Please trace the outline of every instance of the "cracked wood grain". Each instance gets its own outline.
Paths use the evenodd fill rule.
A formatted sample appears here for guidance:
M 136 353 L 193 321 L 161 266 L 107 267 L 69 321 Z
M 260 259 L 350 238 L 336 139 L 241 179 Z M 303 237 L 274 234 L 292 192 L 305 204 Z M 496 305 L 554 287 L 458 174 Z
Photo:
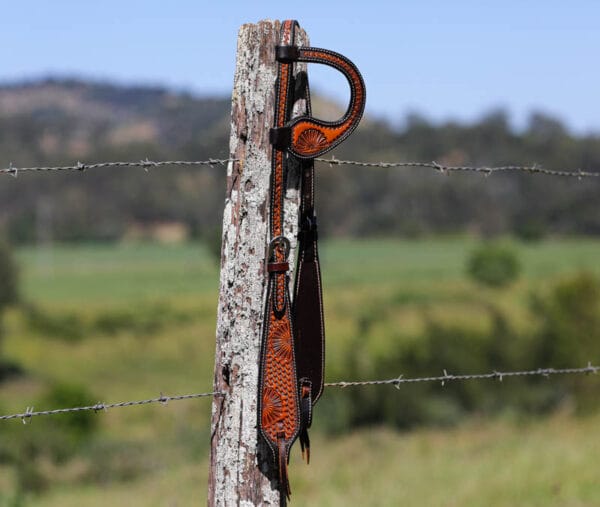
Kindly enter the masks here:
M 273 50 L 278 41 L 280 22 L 268 20 L 242 26 L 238 35 L 237 59 L 232 98 L 230 157 L 237 161 L 228 163 L 227 184 L 223 222 L 220 288 L 217 320 L 214 389 L 227 394 L 223 397 L 215 397 L 212 408 L 211 446 L 208 506 L 279 506 L 281 501 L 274 481 L 270 453 L 258 440 L 257 412 L 258 371 L 265 285 L 265 259 L 268 230 L 269 184 L 271 165 L 271 149 L 268 134 L 274 120 L 275 87 L 277 69 Z M 299 197 L 299 170 L 293 166 L 288 174 L 285 204 L 285 234 L 296 245 Z M 304 31 L 298 30 L 296 43 L 309 45 Z M 294 109 L 294 115 L 305 111 L 305 104 L 299 100 Z

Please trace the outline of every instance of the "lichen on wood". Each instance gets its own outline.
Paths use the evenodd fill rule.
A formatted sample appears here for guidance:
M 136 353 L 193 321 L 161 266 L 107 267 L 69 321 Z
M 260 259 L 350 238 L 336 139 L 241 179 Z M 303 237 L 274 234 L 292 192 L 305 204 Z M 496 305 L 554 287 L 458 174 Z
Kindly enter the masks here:
M 257 427 L 258 370 L 265 285 L 265 258 L 268 230 L 269 187 L 271 166 L 271 148 L 268 136 L 269 129 L 273 126 L 277 69 L 274 52 L 281 24 L 276 20 L 241 26 L 238 37 L 237 57 L 232 98 L 230 157 L 236 160 L 228 164 L 226 197 L 223 222 L 220 288 L 218 308 L 214 384 L 215 391 L 226 393 L 221 397 L 215 397 L 212 408 L 211 445 L 208 505 L 213 506 L 244 505 L 280 505 L 280 497 L 274 480 L 270 454 L 260 449 Z M 299 176 L 297 167 L 292 166 L 288 174 L 285 202 L 285 233 L 295 247 L 299 198 Z M 305 32 L 297 30 L 297 43 L 309 45 Z M 300 113 L 306 105 L 301 101 L 295 105 L 295 114 Z

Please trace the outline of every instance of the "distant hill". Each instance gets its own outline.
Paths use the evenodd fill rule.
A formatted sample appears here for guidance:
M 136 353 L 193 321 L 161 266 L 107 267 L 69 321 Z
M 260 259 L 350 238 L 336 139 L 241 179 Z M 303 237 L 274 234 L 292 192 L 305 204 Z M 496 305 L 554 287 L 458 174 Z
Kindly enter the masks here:
M 173 150 L 197 142 L 201 136 L 212 137 L 222 135 L 228 127 L 229 102 L 227 98 L 201 98 L 182 93 L 174 93 L 161 88 L 119 86 L 107 83 L 94 83 L 78 80 L 64 80 L 49 79 L 0 87 L 0 118 L 3 135 L 1 148 L 2 160 L 14 153 L 13 158 L 21 163 L 24 157 L 50 157 L 65 160 L 75 157 L 85 157 L 98 151 L 98 147 L 119 147 L 138 144 L 152 144 L 158 149 Z M 4 142 L 8 136 L 11 144 Z
M 227 157 L 230 99 L 223 97 L 199 97 L 155 87 L 131 87 L 72 79 L 47 79 L 0 86 L 0 165 L 72 164 L 76 161 L 137 160 L 148 157 L 152 159 L 203 159 L 211 157 Z M 194 231 L 217 227 L 223 192 L 214 192 L 224 181 L 222 174 L 169 168 L 165 171 L 155 171 L 150 178 L 143 178 L 139 171 L 119 170 L 86 173 L 82 179 L 79 175 L 41 175 L 20 177 L 17 184 L 4 180 L 0 185 L 0 221 L 15 241 L 32 241 L 41 228 L 51 229 L 46 236 L 57 239 L 117 239 L 134 224 L 158 221 L 180 221 L 192 226 Z M 185 187 L 185 196 L 181 195 L 180 187 Z
M 0 164 L 20 166 L 113 160 L 166 159 L 204 159 L 228 156 L 229 97 L 202 97 L 155 87 L 127 86 L 74 79 L 46 79 L 0 85 Z M 372 169 L 324 166 L 319 168 L 318 207 L 325 218 L 322 222 L 325 234 L 348 235 L 411 235 L 468 231 L 488 235 L 511 232 L 533 237 L 546 233 L 575 233 L 600 234 L 600 181 L 567 181 L 528 175 L 495 175 L 487 180 L 475 175 L 453 175 L 446 178 L 429 170 Z M 211 236 L 220 224 L 224 193 L 224 170 L 170 168 L 150 172 L 118 169 L 74 174 L 24 176 L 0 180 L 0 226 L 14 241 L 97 239 L 120 239 L 129 229 L 155 223 L 182 223 L 193 235 Z M 436 160 L 442 163 L 488 165 L 535 162 L 550 168 L 570 168 L 590 170 L 600 169 L 600 136 L 574 137 L 560 121 L 540 113 L 533 114 L 525 132 L 512 131 L 505 111 L 492 111 L 473 124 L 446 123 L 437 125 L 418 115 L 409 115 L 394 129 L 388 123 L 367 118 L 352 138 L 335 152 L 336 157 L 363 160 Z M 331 119 L 343 109 L 338 103 L 315 97 L 316 112 Z

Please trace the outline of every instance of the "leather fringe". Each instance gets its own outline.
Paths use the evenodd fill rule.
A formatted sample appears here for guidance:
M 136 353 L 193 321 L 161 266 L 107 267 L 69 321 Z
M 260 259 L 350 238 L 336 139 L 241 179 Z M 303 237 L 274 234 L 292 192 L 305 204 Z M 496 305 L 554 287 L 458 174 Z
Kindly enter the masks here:
M 291 496 L 291 490 L 289 482 L 288 473 L 288 462 L 286 448 L 285 435 L 281 434 L 278 437 L 278 454 L 279 476 L 279 481 L 280 491 L 281 495 L 286 497 L 289 500 Z

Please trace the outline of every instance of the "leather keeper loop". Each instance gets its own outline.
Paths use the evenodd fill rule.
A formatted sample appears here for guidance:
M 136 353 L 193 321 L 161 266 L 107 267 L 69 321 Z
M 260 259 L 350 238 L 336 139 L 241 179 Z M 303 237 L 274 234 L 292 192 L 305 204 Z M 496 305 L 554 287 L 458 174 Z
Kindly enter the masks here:
M 306 378 L 301 378 L 300 381 L 301 398 L 307 398 L 307 397 L 311 396 L 312 384 L 310 380 Z
M 318 239 L 318 234 L 317 219 L 314 214 L 311 216 L 305 216 L 300 225 L 300 229 L 297 236 L 301 244 L 303 244 L 307 247 L 313 242 Z M 312 248 L 312 245 L 309 246 Z
M 282 151 L 287 149 L 291 144 L 291 127 L 279 127 L 277 128 L 271 128 L 269 132 L 269 138 L 270 142 L 274 148 Z
M 273 262 L 269 262 L 267 265 L 267 270 L 269 273 L 274 272 L 278 273 L 279 272 L 287 272 L 289 269 L 289 263 L 287 262 L 278 262 L 280 263 Z
M 307 248 L 312 248 L 312 243 L 316 240 L 318 240 L 318 233 L 315 227 L 314 229 L 304 230 L 300 230 L 297 235 L 299 242 L 306 244 Z
M 276 45 L 275 48 L 276 60 L 281 63 L 292 63 L 298 60 L 300 53 L 298 46 L 286 45 Z

